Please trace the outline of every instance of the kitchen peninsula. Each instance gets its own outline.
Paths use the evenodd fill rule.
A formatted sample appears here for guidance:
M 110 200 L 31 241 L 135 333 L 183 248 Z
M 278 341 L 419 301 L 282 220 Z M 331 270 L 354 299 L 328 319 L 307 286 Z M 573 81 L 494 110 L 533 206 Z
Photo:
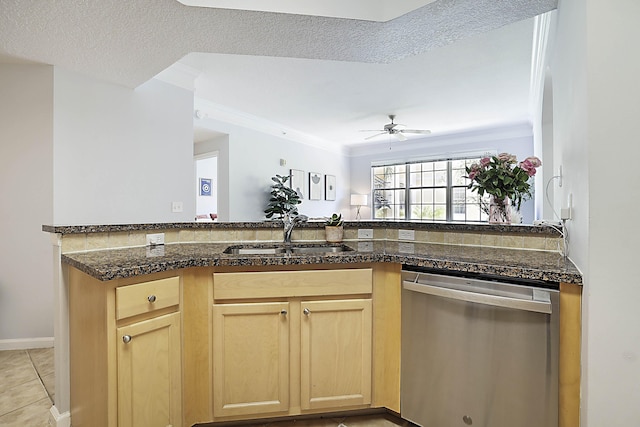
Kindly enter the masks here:
M 400 268 L 406 265 L 441 272 L 537 280 L 561 286 L 560 427 L 576 425 L 578 413 L 581 274 L 562 254 L 563 241 L 556 229 L 538 226 L 364 221 L 345 223 L 345 252 L 227 254 L 229 246 L 272 247 L 282 242 L 282 228 L 278 222 L 230 223 L 191 223 L 89 226 L 44 226 L 43 230 L 58 235 L 63 287 L 69 294 L 69 342 L 70 372 L 55 372 L 70 377 L 70 409 L 74 425 L 95 425 L 95 419 L 104 419 L 104 426 L 124 426 L 157 416 L 175 426 L 199 423 L 288 416 L 382 407 L 399 414 L 400 310 Z M 337 366 L 312 351 L 326 339 L 319 330 L 344 330 L 338 342 L 357 356 Z M 251 356 L 250 348 L 279 355 L 258 367 L 250 389 L 240 385 L 246 367 L 237 360 Z M 322 223 L 305 223 L 294 229 L 293 243 L 309 246 L 325 243 Z M 137 390 L 136 381 L 151 385 L 165 411 L 139 411 L 146 396 Z M 352 373 L 341 383 L 311 385 L 311 378 L 326 369 Z M 160 354 L 162 372 L 146 372 L 148 354 Z M 145 234 L 164 233 L 164 246 L 145 246 Z M 305 323 L 310 315 L 324 327 L 313 330 Z

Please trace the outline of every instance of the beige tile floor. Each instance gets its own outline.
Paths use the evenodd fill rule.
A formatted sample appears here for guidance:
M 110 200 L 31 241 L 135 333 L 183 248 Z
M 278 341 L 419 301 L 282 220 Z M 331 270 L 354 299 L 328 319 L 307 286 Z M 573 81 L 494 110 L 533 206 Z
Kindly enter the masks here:
M 48 426 L 49 413 L 54 397 L 54 363 L 53 348 L 44 348 L 42 349 L 16 350 L 0 351 L 0 426 L 26 426 L 33 427 Z

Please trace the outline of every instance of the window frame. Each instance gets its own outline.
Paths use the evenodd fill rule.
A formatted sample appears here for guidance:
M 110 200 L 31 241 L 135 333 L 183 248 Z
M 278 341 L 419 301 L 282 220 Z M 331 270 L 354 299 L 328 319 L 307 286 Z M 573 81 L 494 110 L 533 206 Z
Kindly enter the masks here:
M 454 162 L 463 162 L 468 165 L 479 161 L 482 156 L 476 155 L 467 157 L 438 159 L 428 159 L 387 163 L 372 164 L 371 173 L 372 218 L 380 219 L 446 223 L 451 222 L 488 222 L 488 215 L 483 208 L 488 202 L 488 194 L 481 198 L 474 192 L 472 196 L 468 188 L 469 180 L 465 178 L 466 185 L 454 184 Z M 404 217 L 398 216 L 395 207 L 400 205 L 396 203 L 390 203 L 390 210 L 392 215 L 378 216 L 377 213 L 380 208 L 375 207 L 381 203 L 378 199 L 379 192 L 385 191 L 404 192 Z M 380 174 L 376 174 L 376 168 L 393 168 L 393 174 L 398 175 L 396 171 L 398 166 L 404 167 L 404 188 L 396 185 L 390 187 L 386 186 L 387 180 L 387 174 L 385 170 L 382 186 L 376 187 Z M 412 190 L 422 191 L 427 190 L 434 190 L 431 204 L 413 203 L 412 196 Z M 417 206 L 433 206 L 431 218 L 414 218 L 413 209 Z M 432 164 L 431 171 L 433 178 L 432 186 L 422 186 L 425 171 L 421 170 L 424 164 Z M 415 173 L 420 173 L 420 185 L 412 187 L 412 168 L 417 164 L 421 164 L 420 171 Z M 455 189 L 464 189 L 465 193 L 464 204 L 454 203 L 454 197 Z M 446 185 L 437 185 L 436 178 L 436 172 L 446 170 Z M 454 219 L 454 206 L 465 206 L 464 219 Z M 435 190 L 445 188 L 445 203 L 436 203 Z M 469 208 L 475 206 L 479 209 L 479 218 L 468 219 Z M 443 219 L 437 219 L 436 210 L 438 206 L 445 206 L 445 214 Z M 446 162 L 446 168 L 435 170 L 436 164 Z M 470 196 L 478 199 L 470 201 Z M 382 196 L 381 201 L 388 200 Z M 394 175 L 393 183 L 397 183 Z

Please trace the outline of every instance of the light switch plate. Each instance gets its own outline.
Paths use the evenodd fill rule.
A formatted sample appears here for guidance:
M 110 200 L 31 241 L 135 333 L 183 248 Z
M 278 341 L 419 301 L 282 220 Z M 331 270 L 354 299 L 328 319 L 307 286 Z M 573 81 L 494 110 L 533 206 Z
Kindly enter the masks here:
M 157 233 L 153 234 L 146 234 L 146 246 L 164 245 L 165 239 L 164 241 L 165 236 L 164 233 Z
M 398 231 L 398 239 L 401 240 L 415 240 L 415 230 L 405 230 L 401 229 L 399 230 Z
M 373 229 L 358 229 L 358 239 L 373 239 Z
M 175 201 L 173 202 L 172 203 L 172 212 L 176 213 L 183 212 L 183 202 L 179 201 Z

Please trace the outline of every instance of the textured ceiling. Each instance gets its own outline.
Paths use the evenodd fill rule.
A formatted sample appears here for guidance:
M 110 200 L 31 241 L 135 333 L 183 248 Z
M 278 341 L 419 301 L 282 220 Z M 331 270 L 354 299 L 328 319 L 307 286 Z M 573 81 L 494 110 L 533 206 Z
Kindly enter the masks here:
M 176 0 L 67 0 L 63 1 L 39 0 L 2 0 L 0 19 L 0 54 L 59 66 L 132 87 L 138 86 L 190 52 L 238 54 L 363 62 L 386 63 L 420 53 L 542 13 L 555 8 L 558 0 L 439 0 L 393 20 L 384 23 L 334 18 L 184 6 Z
M 406 0 L 391 2 L 384 0 L 306 0 L 302 1 L 298 0 L 177 0 L 186 5 L 203 7 L 272 12 L 331 17 L 376 21 L 384 22 L 393 19 L 425 5 L 436 0 Z
M 341 143 L 352 142 L 356 136 L 343 134 L 348 129 L 377 128 L 387 122 L 386 113 L 397 113 L 400 121 L 411 127 L 428 127 L 436 132 L 451 129 L 451 122 L 459 120 L 458 127 L 494 122 L 501 113 L 505 121 L 522 116 L 521 110 L 528 101 L 528 86 L 531 39 L 524 41 L 524 34 L 531 30 L 510 25 L 556 8 L 558 0 L 438 0 L 387 22 L 381 22 L 289 14 L 186 6 L 175 0 L 0 0 L 0 61 L 28 61 L 50 64 L 130 87 L 136 87 L 181 59 L 201 75 L 196 96 L 204 96 L 210 88 L 228 84 L 243 101 L 234 98 L 233 93 L 209 100 L 319 138 Z M 514 27 L 518 35 L 501 43 L 487 35 Z M 524 56 L 516 45 L 529 45 Z M 508 57 L 508 52 L 521 52 Z

